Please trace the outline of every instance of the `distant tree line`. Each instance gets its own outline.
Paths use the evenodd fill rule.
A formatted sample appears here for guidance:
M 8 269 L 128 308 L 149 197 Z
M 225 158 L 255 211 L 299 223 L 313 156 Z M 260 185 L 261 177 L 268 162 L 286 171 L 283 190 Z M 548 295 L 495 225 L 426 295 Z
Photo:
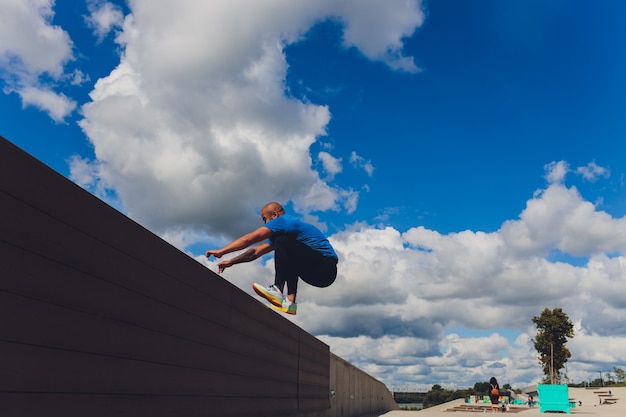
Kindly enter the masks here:
M 461 398 L 468 398 L 473 395 L 481 397 L 488 396 L 491 388 L 488 381 L 475 383 L 473 388 L 450 390 L 444 389 L 441 385 L 435 384 L 427 393 L 405 393 L 399 392 L 393 393 L 397 404 L 422 403 L 424 408 L 432 407 L 438 405 Z M 624 385 L 626 381 L 626 373 L 622 368 L 614 367 L 612 371 L 605 372 L 602 377 L 589 382 L 573 383 L 567 384 L 571 387 L 604 386 Z M 511 396 L 515 393 L 519 394 L 523 392 L 519 389 L 514 390 L 508 382 L 501 387 L 501 394 Z
M 443 389 L 439 384 L 435 384 L 430 391 L 428 391 L 424 399 L 423 404 L 424 408 L 427 408 L 460 398 L 465 398 L 469 395 L 471 395 L 467 393 L 471 390 L 449 390 Z
M 426 392 L 422 393 L 410 392 L 394 392 L 394 398 L 397 404 L 418 403 L 423 403 L 425 397 L 427 393 Z
M 626 381 L 626 373 L 623 369 L 618 367 L 614 367 L 612 371 L 605 372 L 602 376 L 593 380 L 576 383 L 569 383 L 568 385 L 571 387 L 585 387 L 589 386 L 593 387 L 614 386 L 616 385 L 620 386 L 624 386 Z
M 426 393 L 394 393 L 395 400 L 398 404 L 415 403 L 422 403 L 425 408 L 431 407 L 461 398 L 468 398 L 473 395 L 483 396 L 487 396 L 491 388 L 489 382 L 477 382 L 473 388 L 452 390 L 444 389 L 441 385 L 437 384 L 433 385 L 431 389 Z M 508 391 L 512 391 L 510 384 L 505 384 L 502 388 L 502 394 L 506 395 Z

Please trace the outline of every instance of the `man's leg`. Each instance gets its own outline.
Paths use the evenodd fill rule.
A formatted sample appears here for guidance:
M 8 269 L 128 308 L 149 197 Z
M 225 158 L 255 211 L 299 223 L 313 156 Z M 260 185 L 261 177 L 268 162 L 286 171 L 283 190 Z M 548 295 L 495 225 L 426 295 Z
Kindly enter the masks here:
M 280 236 L 275 239 L 274 244 L 275 272 L 275 284 L 282 292 L 286 283 L 287 285 L 287 297 L 289 301 L 294 302 L 297 291 L 298 278 L 297 265 L 298 256 L 294 248 L 298 245 L 302 245 L 301 243 L 289 238 L 285 236 Z
M 315 255 L 308 259 L 308 262 L 304 264 L 300 278 L 308 284 L 316 287 L 323 288 L 330 286 L 335 281 L 337 274 L 337 260 L 333 258 L 328 257 L 315 253 Z
M 336 259 L 327 257 L 296 240 L 281 236 L 275 240 L 274 244 L 275 248 L 275 266 L 276 270 L 275 285 L 282 289 L 287 282 L 287 287 L 288 299 L 293 302 L 297 293 L 298 279 L 299 277 L 309 284 L 318 287 L 326 287 L 332 284 L 336 278 L 337 272 L 337 263 Z

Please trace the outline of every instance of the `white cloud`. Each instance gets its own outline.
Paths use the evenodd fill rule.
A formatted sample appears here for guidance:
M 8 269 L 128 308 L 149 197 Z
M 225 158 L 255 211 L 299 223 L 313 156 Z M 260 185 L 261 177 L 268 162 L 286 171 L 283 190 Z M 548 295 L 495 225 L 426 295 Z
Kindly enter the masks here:
M 382 61 L 394 69 L 410 72 L 416 72 L 420 71 L 413 58 L 404 56 L 402 50 L 402 39 L 410 36 L 414 33 L 415 29 L 423 24 L 425 17 L 423 11 L 416 2 L 401 0 L 389 0 L 382 2 L 375 0 L 347 0 L 336 2 L 340 17 L 345 23 L 344 44 L 348 47 L 356 47 L 369 59 Z
M 385 381 L 392 389 L 405 387 L 430 389 L 433 383 L 439 383 L 451 389 L 472 385 L 476 382 L 488 380 L 491 376 L 495 376 L 503 383 L 512 383 L 514 387 L 524 387 L 528 381 L 537 381 L 537 362 L 531 346 L 530 337 L 526 334 L 522 334 L 512 343 L 497 332 L 478 337 L 463 337 L 453 333 L 436 340 L 406 337 L 385 336 L 378 338 L 363 336 L 347 338 L 320 336 L 321 340 L 328 344 L 336 354 L 343 358 L 350 358 L 350 362 L 369 373 Z M 509 356 L 502 356 L 505 351 Z
M 261 2 L 132 0 L 116 38 L 123 50 L 119 67 L 96 83 L 90 102 L 81 107 L 85 117 L 80 124 L 94 146 L 96 161 L 75 160 L 72 166 L 73 179 L 116 193 L 131 216 L 182 248 L 206 235 L 216 242 L 259 226 L 258 209 L 269 200 L 288 202 L 308 219 L 316 219 L 311 212 L 329 210 L 355 211 L 359 197 L 358 191 L 336 187 L 320 176 L 310 153 L 311 145 L 325 136 L 331 115 L 329 108 L 284 96 L 286 71 L 285 46 L 302 38 L 314 23 L 333 17 L 345 23 L 344 45 L 357 47 L 369 59 L 381 60 L 394 69 L 417 71 L 412 58 L 402 56 L 402 38 L 417 29 L 424 18 L 417 1 L 370 2 L 325 0 L 301 3 L 283 0 Z M 338 279 L 329 290 L 302 285 L 298 297 L 300 315 L 288 318 L 328 342 L 335 353 L 389 383 L 415 382 L 472 384 L 495 374 L 520 384 L 535 382 L 541 373 L 532 344 L 531 318 L 547 307 L 562 307 L 580 326 L 582 337 L 571 345 L 570 370 L 603 360 L 590 353 L 603 342 L 614 343 L 612 354 L 620 349 L 624 318 L 625 218 L 613 218 L 564 185 L 569 165 L 562 160 L 545 166 L 548 186 L 531 197 L 518 219 L 506 221 L 497 232 L 466 231 L 444 234 L 419 225 L 404 231 L 359 224 L 330 237 L 340 256 Z M 250 287 L 253 281 L 270 282 L 274 279 L 272 258 L 228 269 L 222 276 L 254 296 Z M 328 175 L 340 172 L 340 159 L 327 152 L 318 154 Z M 354 152 L 349 162 L 372 176 L 373 165 Z M 590 165 L 579 173 L 595 179 L 606 172 Z M 553 254 L 589 260 L 576 264 L 551 260 Z M 199 261 L 215 270 L 216 262 L 199 257 Z M 468 336 L 456 330 L 462 327 L 476 333 Z
M 598 252 L 623 252 L 626 248 L 626 218 L 614 219 L 606 212 L 598 211 L 592 203 L 584 200 L 575 188 L 567 188 L 561 185 L 553 185 L 541 193 L 540 197 L 528 201 L 526 209 L 521 213 L 522 223 L 508 222 L 503 227 L 506 236 L 514 236 L 514 242 L 524 244 L 527 249 L 539 254 L 545 254 L 552 249 L 557 249 L 575 256 L 588 255 Z
M 585 166 L 578 167 L 576 170 L 576 173 L 582 175 L 584 179 L 594 183 L 599 177 L 609 178 L 610 174 L 610 170 L 607 169 L 598 165 L 594 162 L 591 162 Z
M 592 363 L 599 363 L 604 364 L 603 370 L 611 370 L 608 364 L 617 363 L 623 363 L 623 353 L 626 348 L 626 337 L 606 335 L 601 336 L 596 333 L 580 329 L 575 336 L 568 344 L 570 350 L 576 352 L 578 361 L 583 364 Z
M 88 160 L 75 155 L 68 162 L 71 167 L 72 165 L 72 171 L 70 179 L 79 185 L 84 187 L 87 184 L 94 184 L 97 180 L 97 173 L 93 164 Z M 95 194 L 101 196 L 98 192 Z
M 374 168 L 370 160 L 366 160 L 360 156 L 353 150 L 350 156 L 350 162 L 353 167 L 362 169 L 366 172 L 369 177 L 372 177 L 374 170 Z
M 84 117 L 80 124 L 94 146 L 97 159 L 94 163 L 100 183 L 115 191 L 132 217 L 156 231 L 199 229 L 209 235 L 244 232 L 256 224 L 258 207 L 270 200 L 293 203 L 296 210 L 303 214 L 317 210 L 344 210 L 351 214 L 358 203 L 358 191 L 331 186 L 326 182 L 341 170 L 339 159 L 324 151 L 318 155 L 329 178 L 320 178 L 309 152 L 310 146 L 325 135 L 331 112 L 326 106 L 302 102 L 285 96 L 286 61 L 283 48 L 299 39 L 316 23 L 327 18 L 337 18 L 345 23 L 346 44 L 360 48 L 366 57 L 383 61 L 392 67 L 414 70 L 402 55 L 402 38 L 423 23 L 423 15 L 418 1 L 371 2 L 368 7 L 350 0 L 341 1 L 297 2 L 278 0 L 251 3 L 241 0 L 201 2 L 193 1 L 136 0 L 129 3 L 131 13 L 125 17 L 116 38 L 123 50 L 120 64 L 110 75 L 99 80 L 91 94 L 92 101 L 81 107 Z M 121 23 L 119 10 L 98 2 L 92 4 L 91 23 L 103 32 Z M 371 163 L 361 166 L 371 173 Z
M 21 98 L 24 106 L 32 105 L 48 113 L 53 120 L 61 122 L 75 109 L 76 103 L 65 95 L 54 91 L 54 86 L 45 84 L 42 80 L 46 78 L 50 82 L 62 82 L 68 77 L 64 72 L 65 65 L 74 58 L 72 50 L 73 44 L 68 34 L 60 27 L 52 24 L 54 0 L 6 0 L 0 3 L 0 73 L 5 83 L 4 94 L 17 93 Z M 70 82 L 76 82 L 75 73 Z
M 332 179 L 337 174 L 342 172 L 343 169 L 341 164 L 342 160 L 341 158 L 336 158 L 327 152 L 323 151 L 318 153 L 318 158 L 321 162 L 323 166 L 323 170 L 328 174 L 329 179 Z
M 578 381 L 593 377 L 593 366 L 605 367 L 622 366 L 620 352 L 624 350 L 626 306 L 623 295 L 626 291 L 626 265 L 623 218 L 614 218 L 596 209 L 573 189 L 556 182 L 531 198 L 517 220 L 506 221 L 498 231 L 490 233 L 467 231 L 445 234 L 419 226 L 402 233 L 390 227 L 376 228 L 361 224 L 329 237 L 340 257 L 338 279 L 330 288 L 321 289 L 302 284 L 298 294 L 299 314 L 291 320 L 329 344 L 333 352 L 390 384 L 447 384 L 472 385 L 493 375 L 517 387 L 538 382 L 542 374 L 532 342 L 536 332 L 531 320 L 545 308 L 561 307 L 577 325 L 575 337 L 568 343 L 573 356 L 568 363 L 568 376 Z M 555 250 L 562 255 L 588 258 L 587 262 L 579 266 L 549 259 Z M 237 283 L 247 275 L 233 268 L 225 278 Z M 271 276 L 271 260 L 264 270 L 268 280 Z
M 545 177 L 549 184 L 560 183 L 564 181 L 567 173 L 569 172 L 570 168 L 568 163 L 564 161 L 554 162 L 546 164 L 544 168 L 546 172 Z
M 89 0 L 87 4 L 90 14 L 85 17 L 85 21 L 92 30 L 98 41 L 102 41 L 112 30 L 120 29 L 123 25 L 124 15 L 122 9 L 118 6 L 110 2 L 101 0 Z
M 30 86 L 25 86 L 17 91 L 22 100 L 23 106 L 33 106 L 48 113 L 51 118 L 57 122 L 62 122 L 76 107 L 76 102 L 66 96 L 62 93 L 56 93 L 49 89 Z

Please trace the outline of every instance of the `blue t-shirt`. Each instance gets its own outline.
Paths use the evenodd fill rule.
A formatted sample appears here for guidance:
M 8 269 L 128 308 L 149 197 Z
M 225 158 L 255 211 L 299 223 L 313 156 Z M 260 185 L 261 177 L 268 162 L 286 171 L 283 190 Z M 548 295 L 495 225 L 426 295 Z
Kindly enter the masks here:
M 271 230 L 273 234 L 269 239 L 269 243 L 273 246 L 276 235 L 284 234 L 301 242 L 316 251 L 320 252 L 325 256 L 337 259 L 338 257 L 330 243 L 319 229 L 312 225 L 285 214 L 274 219 L 264 225 Z

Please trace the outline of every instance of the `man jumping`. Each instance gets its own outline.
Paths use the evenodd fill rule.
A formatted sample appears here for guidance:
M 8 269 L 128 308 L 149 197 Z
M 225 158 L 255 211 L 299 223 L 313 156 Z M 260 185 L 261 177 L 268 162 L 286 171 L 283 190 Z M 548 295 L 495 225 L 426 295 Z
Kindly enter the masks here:
M 320 230 L 312 225 L 285 214 L 284 208 L 278 202 L 270 202 L 261 209 L 261 216 L 265 225 L 240 237 L 218 250 L 207 250 L 206 255 L 207 259 L 212 255 L 219 259 L 226 254 L 244 249 L 263 240 L 268 240 L 231 259 L 218 263 L 218 273 L 235 264 L 252 261 L 273 250 L 275 263 L 275 279 L 273 284 L 267 287 L 254 283 L 253 288 L 256 293 L 268 300 L 275 309 L 295 316 L 297 309 L 296 298 L 298 279 L 301 278 L 309 284 L 318 287 L 328 287 L 336 280 L 338 257 L 330 243 Z M 287 296 L 282 295 L 285 283 L 287 284 Z

